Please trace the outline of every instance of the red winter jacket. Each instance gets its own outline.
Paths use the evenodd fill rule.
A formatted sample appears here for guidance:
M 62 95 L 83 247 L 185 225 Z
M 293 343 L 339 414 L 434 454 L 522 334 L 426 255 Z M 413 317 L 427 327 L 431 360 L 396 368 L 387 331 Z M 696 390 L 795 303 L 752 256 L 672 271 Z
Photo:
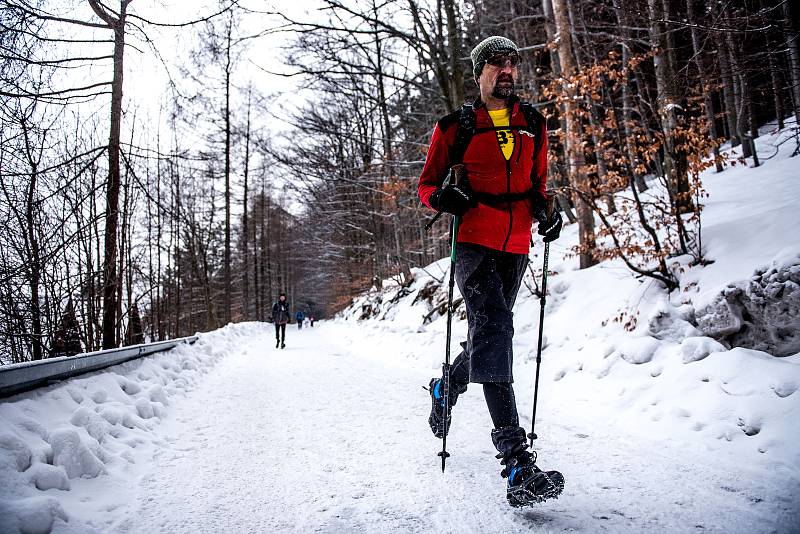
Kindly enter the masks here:
M 514 153 L 507 162 L 498 143 L 493 124 L 484 105 L 479 102 L 475 104 L 476 120 L 476 132 L 466 150 L 463 159 L 469 184 L 474 192 L 492 194 L 523 193 L 535 186 L 545 199 L 547 164 L 547 134 L 545 121 L 541 120 L 541 131 L 533 133 L 517 129 L 512 131 L 515 137 Z M 481 245 L 492 249 L 527 255 L 530 247 L 532 219 L 531 201 L 526 199 L 492 206 L 480 202 L 476 208 L 471 209 L 463 216 L 456 241 Z M 446 177 L 450 168 L 449 149 L 454 143 L 460 115 L 460 109 L 438 120 L 433 133 L 425 165 L 419 180 L 418 193 L 423 203 L 430 207 L 429 198 Z M 518 101 L 514 101 L 509 125 L 526 129 L 528 125 Z

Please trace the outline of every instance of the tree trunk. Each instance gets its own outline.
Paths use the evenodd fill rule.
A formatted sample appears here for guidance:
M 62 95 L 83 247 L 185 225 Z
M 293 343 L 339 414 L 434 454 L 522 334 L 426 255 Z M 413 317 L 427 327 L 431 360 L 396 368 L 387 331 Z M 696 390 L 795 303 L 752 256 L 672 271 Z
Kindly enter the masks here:
M 742 37 L 731 31 L 725 33 L 726 46 L 728 54 L 728 60 L 731 70 L 731 76 L 733 80 L 733 92 L 737 119 L 736 126 L 736 134 L 742 144 L 742 154 L 744 158 L 752 157 L 752 144 L 747 132 L 748 128 L 749 117 L 747 110 L 749 106 L 750 94 L 749 83 L 746 72 L 740 62 L 740 50 L 739 41 Z M 723 8 L 722 17 L 727 27 L 733 27 L 727 11 Z
M 552 0 L 542 0 L 542 6 L 545 22 L 544 26 L 548 42 L 551 43 L 555 41 L 556 37 L 556 30 L 553 11 Z M 561 66 L 560 66 L 558 53 L 556 49 L 552 47 L 549 47 L 549 51 L 553 74 L 556 77 L 561 77 Z
M 120 172 L 120 143 L 122 112 L 123 62 L 125 43 L 126 10 L 131 0 L 121 0 L 117 18 L 111 17 L 96 0 L 90 0 L 90 4 L 99 17 L 105 21 L 114 34 L 113 71 L 111 103 L 110 132 L 108 149 L 109 157 L 109 171 L 106 189 L 106 207 L 104 249 L 103 321 L 102 328 L 103 336 L 102 347 L 107 350 L 116 346 L 117 307 L 116 296 L 119 282 L 116 270 L 117 258 L 117 236 L 119 212 Z
M 85 346 L 87 351 L 94 351 L 98 346 L 96 342 L 97 336 L 97 330 L 95 327 L 97 323 L 98 317 L 97 309 L 95 305 L 97 297 L 96 293 L 97 287 L 95 283 L 95 259 L 97 258 L 92 251 L 92 228 L 97 229 L 97 208 L 96 195 L 89 193 L 89 217 L 90 225 L 87 231 L 86 246 L 86 278 L 82 279 L 82 283 L 87 287 L 86 294 L 86 340 Z M 91 171 L 90 191 L 97 191 L 96 174 Z
M 633 180 L 640 193 L 647 190 L 648 186 L 642 174 L 638 170 L 641 163 L 633 142 L 635 135 L 633 127 L 634 121 L 633 117 L 634 107 L 631 89 L 635 75 L 632 71 L 630 64 L 630 47 L 629 22 L 626 10 L 622 6 L 620 0 L 614 0 L 613 4 L 618 24 L 622 30 L 623 40 L 621 44 L 622 54 L 622 64 L 626 73 L 626 78 L 622 84 L 623 116 L 623 124 L 625 135 L 625 151 L 632 174 L 629 178 Z
M 231 320 L 231 298 L 232 291 L 231 268 L 231 169 L 231 123 L 230 102 L 231 80 L 231 49 L 232 21 L 229 21 L 227 29 L 225 74 L 225 106 L 224 113 L 225 135 L 225 199 L 224 278 L 225 289 L 223 299 L 223 323 L 228 324 Z
M 786 45 L 790 74 L 791 72 L 791 84 L 795 118 L 796 120 L 795 127 L 800 129 L 800 33 L 798 30 L 797 14 L 798 8 L 795 2 L 785 1 L 782 6 L 784 17 L 784 29 L 786 36 Z
M 770 74 L 771 89 L 778 129 L 783 129 L 785 126 L 784 116 L 785 112 L 783 104 L 783 98 L 779 70 L 775 54 L 774 45 L 768 31 L 766 33 L 768 62 Z
M 748 138 L 751 148 L 751 155 L 753 159 L 753 166 L 757 167 L 760 165 L 755 142 L 758 137 L 758 129 L 754 112 L 753 107 L 752 99 L 748 96 L 747 105 L 747 111 L 749 119 L 750 129 L 750 134 Z M 749 89 L 747 95 L 751 94 Z
M 702 46 L 694 12 L 694 0 L 686 0 L 687 10 L 687 20 L 691 30 L 691 34 L 694 58 L 698 72 L 698 76 L 702 87 L 702 91 L 707 124 L 707 129 L 709 137 L 713 139 L 718 138 L 714 108 L 712 95 L 713 91 L 707 75 L 702 50 Z M 715 147 L 714 152 L 716 171 L 722 173 L 723 167 L 719 157 L 719 148 Z
M 149 320 L 149 329 L 153 340 L 159 340 L 157 326 L 159 306 L 157 295 L 158 290 L 153 261 L 154 261 L 153 247 L 160 248 L 160 239 L 154 243 L 154 224 L 153 201 L 151 195 L 147 193 L 146 197 L 147 225 L 147 242 L 148 280 L 149 286 L 147 290 L 151 302 Z M 159 197 L 158 183 L 160 180 L 161 158 L 156 159 L 156 170 L 155 174 L 156 186 L 156 196 Z M 159 126 L 156 127 L 156 151 L 161 154 L 160 133 L 160 121 L 161 115 L 159 111 Z M 152 189 L 148 172 L 147 181 L 147 185 L 148 191 Z M 160 199 L 156 201 L 156 212 L 160 212 Z
M 464 76 L 463 67 L 461 62 L 462 50 L 462 35 L 457 13 L 457 8 L 455 0 L 444 0 L 444 7 L 446 15 L 450 64 L 450 98 L 456 108 L 464 102 L 464 94 L 463 90 L 464 82 Z
M 160 158 L 157 166 L 156 181 L 156 241 L 155 245 L 156 251 L 155 296 L 155 306 L 152 307 L 151 312 L 155 314 L 155 328 L 152 334 L 156 340 L 161 341 L 165 339 L 163 326 L 164 322 L 163 312 L 164 312 L 162 293 L 166 288 L 162 287 L 163 281 L 161 276 L 162 270 L 161 257 L 163 228 L 162 213 L 162 200 L 161 191 L 162 179 L 160 162 Z M 167 248 L 167 256 L 171 251 Z M 160 128 L 159 130 L 159 141 L 160 139 Z M 158 144 L 160 150 L 160 140 Z
M 20 121 L 22 127 L 27 161 L 30 168 L 30 181 L 27 188 L 25 205 L 26 245 L 29 262 L 28 269 L 31 294 L 30 306 L 32 334 L 31 339 L 33 355 L 33 360 L 43 360 L 42 335 L 42 323 L 40 297 L 41 269 L 40 248 L 37 236 L 38 225 L 35 220 L 35 214 L 37 210 L 35 203 L 38 175 L 38 160 L 35 156 L 26 120 L 23 116 Z
M 180 330 L 180 319 L 182 311 L 183 302 L 181 296 L 182 278 L 183 274 L 182 267 L 182 262 L 180 256 L 180 239 L 182 211 L 181 186 L 181 175 L 179 170 L 174 173 L 175 190 L 175 195 L 174 206 L 175 204 L 174 229 L 173 234 L 175 241 L 174 245 L 175 279 L 175 316 L 173 337 L 177 337 Z M 193 300 L 189 299 L 189 316 L 190 330 L 194 331 L 192 320 L 192 308 Z
M 548 42 L 551 43 L 555 42 L 557 36 L 551 0 L 542 0 L 542 6 L 545 19 L 545 28 Z M 566 215 L 571 224 L 576 222 L 577 218 L 574 213 L 568 199 L 563 194 L 559 193 L 556 197 L 556 201 L 560 208 Z M 550 47 L 550 55 L 553 74 L 556 78 L 560 78 L 562 74 L 557 49 Z M 548 188 L 558 189 L 562 184 L 558 183 L 559 173 L 548 172 Z M 566 121 L 564 115 L 560 113 L 559 122 L 562 131 L 567 131 Z
M 592 253 L 596 249 L 593 212 L 587 199 L 593 196 L 590 180 L 585 169 L 585 159 L 581 139 L 581 123 L 575 107 L 575 91 L 567 80 L 576 74 L 572 49 L 572 33 L 568 20 L 568 13 L 565 0 L 552 0 L 555 25 L 558 33 L 558 53 L 563 75 L 562 90 L 567 98 L 564 107 L 566 125 L 565 140 L 569 173 L 574 191 L 573 199 L 577 212 L 580 248 L 579 261 L 581 269 L 590 267 L 596 263 Z
M 257 320 L 262 321 L 266 319 L 265 309 L 263 303 L 263 279 L 261 276 L 263 264 L 258 253 L 258 225 L 255 212 L 253 218 L 253 239 L 252 237 L 254 283 L 255 305 Z M 263 196 L 259 203 L 259 198 L 256 194 L 256 199 L 254 203 L 254 211 L 258 205 L 260 208 L 260 221 L 263 228 L 264 213 Z
M 648 0 L 649 17 L 651 21 L 650 36 L 651 46 L 654 51 L 654 60 L 657 94 L 656 102 L 664 140 L 663 150 L 664 156 L 664 169 L 668 186 L 672 193 L 673 202 L 677 214 L 687 213 L 693 210 L 690 194 L 685 157 L 678 152 L 675 138 L 677 127 L 676 109 L 679 105 L 679 98 L 676 86 L 677 78 L 674 65 L 670 63 L 670 55 L 666 38 L 666 33 L 659 21 L 664 17 L 659 0 Z
M 130 170 L 126 167 L 124 182 L 122 185 L 122 202 L 120 232 L 119 257 L 119 281 L 117 295 L 117 324 L 115 337 L 117 346 L 122 346 L 126 344 L 124 336 L 126 332 L 122 324 L 124 319 L 130 322 L 129 309 L 131 301 L 127 301 L 128 310 L 123 315 L 123 292 L 130 274 L 127 269 L 130 245 L 129 236 L 129 223 L 130 211 L 129 207 L 130 199 Z
M 263 290 L 262 297 L 262 304 L 265 315 L 272 301 L 272 270 L 270 262 L 271 258 L 271 246 L 268 233 L 270 213 L 265 188 L 265 178 L 262 182 L 261 195 L 262 214 L 261 227 L 261 281 Z
M 715 38 L 717 46 L 717 57 L 719 62 L 725 108 L 725 114 L 728 133 L 731 143 L 731 147 L 737 147 L 741 142 L 738 133 L 736 106 L 736 98 L 734 94 L 734 84 L 729 61 L 728 48 L 725 42 L 725 38 L 715 33 Z
M 250 294 L 249 275 L 249 245 L 248 241 L 249 237 L 248 205 L 249 199 L 248 183 L 250 155 L 250 123 L 251 101 L 251 88 L 248 92 L 247 111 L 245 138 L 244 174 L 243 193 L 242 237 L 243 281 L 242 309 L 245 320 L 251 320 L 249 301 Z
M 458 23 L 457 9 L 460 9 L 455 0 L 439 0 L 435 8 L 437 27 L 432 29 L 427 27 L 427 19 L 423 20 L 417 0 L 408 0 L 408 6 L 415 26 L 416 34 L 424 45 L 420 50 L 420 61 L 430 67 L 439 88 L 441 97 L 446 109 L 453 110 L 461 106 L 464 101 L 463 86 L 463 68 L 460 62 L 461 54 L 461 29 Z M 441 15 L 444 8 L 448 29 L 448 43 L 444 43 L 443 28 L 444 22 Z

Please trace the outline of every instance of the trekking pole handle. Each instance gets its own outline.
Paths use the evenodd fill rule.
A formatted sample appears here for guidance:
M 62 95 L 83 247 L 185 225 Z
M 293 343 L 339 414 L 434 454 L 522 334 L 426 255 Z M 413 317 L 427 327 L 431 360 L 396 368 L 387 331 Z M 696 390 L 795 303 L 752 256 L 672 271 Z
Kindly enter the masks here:
M 465 166 L 462 164 L 456 164 L 451 167 L 442 185 L 445 187 L 452 184 L 457 185 L 465 184 L 466 178 Z M 437 222 L 442 215 L 443 212 L 439 211 L 423 228 L 427 231 Z
M 456 164 L 451 167 L 447 178 L 445 181 L 445 185 L 450 185 L 450 184 L 458 186 L 463 185 L 466 181 L 466 169 L 464 164 Z

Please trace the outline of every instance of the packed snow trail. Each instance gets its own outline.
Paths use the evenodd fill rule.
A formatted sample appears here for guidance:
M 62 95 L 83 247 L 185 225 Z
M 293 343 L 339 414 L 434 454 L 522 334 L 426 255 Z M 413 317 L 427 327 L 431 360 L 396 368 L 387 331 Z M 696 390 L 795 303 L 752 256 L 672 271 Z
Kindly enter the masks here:
M 553 532 L 789 532 L 793 492 L 775 482 L 771 474 L 758 474 L 704 450 L 690 449 L 660 437 L 631 439 L 595 420 L 549 406 L 545 394 L 538 423 L 540 466 L 562 470 L 567 480 L 563 497 L 535 507 L 518 510 L 508 507 L 489 435 L 490 420 L 479 388 L 473 387 L 459 399 L 448 444 L 452 456 L 443 475 L 437 455 L 440 445 L 428 428 L 429 397 L 422 388 L 432 373 L 384 353 L 370 355 L 370 328 L 344 323 L 324 323 L 312 329 L 288 330 L 286 350 L 276 350 L 270 324 L 237 353 L 222 360 L 185 399 L 178 401 L 159 431 L 169 445 L 159 451 L 138 487 L 139 501 L 113 530 L 127 532 Z M 526 405 L 519 404 L 525 425 L 530 423 Z M 362 343 L 343 346 L 342 340 L 363 339 Z M 758 480 L 773 480 L 766 487 Z

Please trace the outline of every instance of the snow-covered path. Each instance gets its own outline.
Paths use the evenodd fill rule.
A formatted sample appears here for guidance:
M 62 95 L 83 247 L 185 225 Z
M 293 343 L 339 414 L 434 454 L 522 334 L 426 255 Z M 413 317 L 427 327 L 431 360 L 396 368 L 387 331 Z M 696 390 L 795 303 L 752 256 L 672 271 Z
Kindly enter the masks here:
M 238 352 L 220 361 L 188 396 L 176 403 L 158 431 L 170 445 L 160 450 L 138 487 L 138 501 L 115 530 L 126 532 L 562 532 L 792 532 L 798 488 L 785 486 L 774 473 L 757 473 L 700 445 L 671 442 L 668 436 L 630 436 L 606 426 L 588 406 L 546 406 L 538 426 L 540 465 L 563 470 L 567 483 L 563 497 L 534 508 L 515 510 L 506 505 L 503 484 L 489 436 L 490 420 L 479 389 L 474 387 L 459 400 L 448 445 L 452 456 L 443 475 L 436 454 L 440 445 L 427 428 L 428 394 L 420 388 L 433 375 L 430 369 L 401 360 L 387 364 L 391 354 L 369 355 L 354 353 L 341 340 L 368 335 L 347 324 L 331 323 L 298 332 L 293 326 L 287 333 L 288 349 L 276 351 L 269 325 Z M 527 395 L 522 393 L 519 411 L 528 414 Z M 518 379 L 520 390 L 530 383 Z

